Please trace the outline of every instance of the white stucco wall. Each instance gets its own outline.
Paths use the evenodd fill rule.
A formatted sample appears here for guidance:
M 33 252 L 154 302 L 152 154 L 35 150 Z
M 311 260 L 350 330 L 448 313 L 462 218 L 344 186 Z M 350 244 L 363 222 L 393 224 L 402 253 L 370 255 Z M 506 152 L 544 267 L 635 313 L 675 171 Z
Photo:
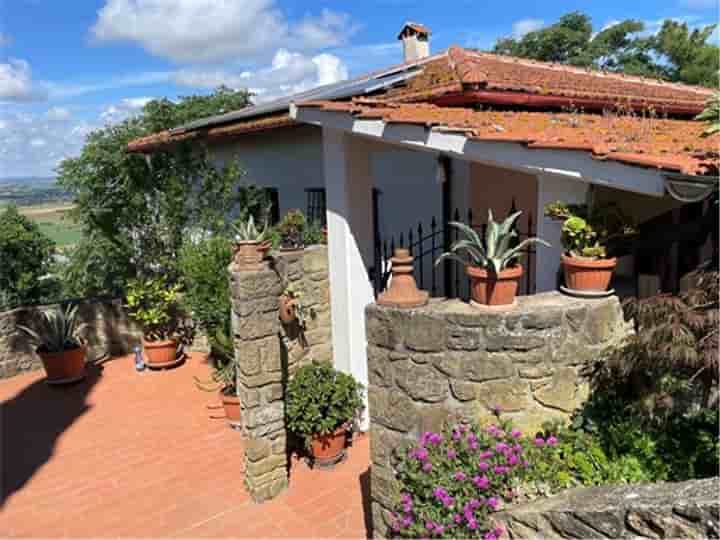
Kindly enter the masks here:
M 305 125 L 294 127 L 276 129 L 255 134 L 247 134 L 234 139 L 213 144 L 210 148 L 211 159 L 218 165 L 222 165 L 233 159 L 238 159 L 241 165 L 247 172 L 246 180 L 263 187 L 273 187 L 278 189 L 280 212 L 281 216 L 290 209 L 298 208 L 305 212 L 306 208 L 305 188 L 324 188 L 322 141 L 321 129 L 314 126 Z

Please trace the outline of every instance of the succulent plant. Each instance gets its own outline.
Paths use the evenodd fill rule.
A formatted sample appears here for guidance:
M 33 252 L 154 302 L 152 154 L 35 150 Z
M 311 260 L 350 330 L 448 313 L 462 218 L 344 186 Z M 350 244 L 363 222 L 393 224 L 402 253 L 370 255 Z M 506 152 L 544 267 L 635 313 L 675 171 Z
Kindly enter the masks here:
M 500 223 L 494 221 L 492 211 L 489 209 L 487 227 L 484 242 L 476 231 L 468 225 L 458 222 L 448 222 L 454 227 L 465 237 L 453 243 L 449 251 L 442 254 L 436 261 L 436 265 L 443 260 L 448 259 L 457 260 L 465 265 L 472 265 L 484 268 L 492 273 L 497 274 L 514 263 L 521 256 L 524 249 L 530 245 L 537 243 L 550 247 L 549 243 L 539 238 L 528 238 L 513 246 L 513 241 L 518 235 L 514 228 L 515 223 L 522 212 L 513 213 Z
M 233 225 L 235 232 L 235 240 L 239 242 L 262 242 L 266 237 L 268 229 L 267 228 L 267 221 L 265 221 L 261 230 L 260 231 L 256 225 L 254 217 L 251 214 L 246 221 L 241 221 Z
M 43 352 L 54 353 L 61 353 L 66 350 L 78 347 L 81 343 L 80 334 L 83 329 L 90 326 L 86 323 L 80 324 L 77 316 L 78 306 L 68 306 L 63 309 L 59 307 L 42 311 L 42 325 L 44 330 L 42 334 L 24 325 L 18 325 L 17 328 L 29 336 Z

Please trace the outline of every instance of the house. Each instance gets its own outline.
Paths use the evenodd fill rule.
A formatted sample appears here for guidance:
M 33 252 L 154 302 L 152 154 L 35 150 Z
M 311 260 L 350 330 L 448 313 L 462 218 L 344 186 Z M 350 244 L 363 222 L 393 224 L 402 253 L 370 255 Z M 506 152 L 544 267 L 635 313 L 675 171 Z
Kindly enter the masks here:
M 190 139 L 206 146 L 219 164 L 236 156 L 256 184 L 276 189 L 279 209 L 308 208 L 312 217 L 328 216 L 334 357 L 337 365 L 366 383 L 364 308 L 373 301 L 386 266 L 385 238 L 401 233 L 423 253 L 418 272 L 420 283 L 437 295 L 461 295 L 464 283 L 448 269 L 433 267 L 432 260 L 449 238 L 443 225 L 455 216 L 473 216 L 479 225 L 490 207 L 498 214 L 523 209 L 520 233 L 538 235 L 554 245 L 526 255 L 526 293 L 555 290 L 560 258 L 560 225 L 542 216 L 545 204 L 560 199 L 567 202 L 616 201 L 641 223 L 675 211 L 681 204 L 667 193 L 681 187 L 703 191 L 705 179 L 718 171 L 717 137 L 701 138 L 702 124 L 691 121 L 712 94 L 709 89 L 489 54 L 455 47 L 431 56 L 428 28 L 410 22 L 400 31 L 406 62 L 390 68 L 269 103 L 202 120 L 131 142 L 128 151 L 146 153 Z M 430 248 L 417 238 L 431 240 Z

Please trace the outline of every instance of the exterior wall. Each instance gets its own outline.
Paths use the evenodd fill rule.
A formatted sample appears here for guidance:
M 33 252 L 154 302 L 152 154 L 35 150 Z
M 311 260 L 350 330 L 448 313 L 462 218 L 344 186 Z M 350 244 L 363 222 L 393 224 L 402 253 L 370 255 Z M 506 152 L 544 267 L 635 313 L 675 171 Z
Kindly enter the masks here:
M 128 319 L 120 300 L 107 300 L 105 301 L 88 301 L 80 303 L 79 316 L 81 323 L 89 323 L 83 334 L 89 345 L 87 360 L 92 361 L 107 355 L 117 355 L 131 353 L 133 347 L 141 342 L 142 331 Z M 41 310 L 52 306 L 35 306 L 31 307 L 22 307 L 6 312 L 0 313 L 0 379 L 10 377 L 19 373 L 40 368 L 43 364 L 35 351 L 35 347 L 23 332 L 18 329 L 16 325 L 25 325 L 42 334 L 43 329 L 40 317 Z
M 386 515 L 391 510 L 395 491 L 394 452 L 415 441 L 423 431 L 440 429 L 445 421 L 462 420 L 481 423 L 493 419 L 492 409 L 497 406 L 524 432 L 533 432 L 549 419 L 566 421 L 588 396 L 589 388 L 583 369 L 602 351 L 625 337 L 632 327 L 625 322 L 618 299 L 581 300 L 554 292 L 520 297 L 516 308 L 503 312 L 477 309 L 457 300 L 433 301 L 426 307 L 406 310 L 372 305 L 366 309 L 368 339 L 369 405 L 371 418 L 372 504 L 375 537 L 385 537 Z
M 320 128 L 308 125 L 293 127 L 281 128 L 255 134 L 247 134 L 232 140 L 212 145 L 210 149 L 214 162 L 220 165 L 227 163 L 233 159 L 238 159 L 242 167 L 247 173 L 246 179 L 261 187 L 273 187 L 278 189 L 280 212 L 281 216 L 289 210 L 299 208 L 304 212 L 306 208 L 305 188 L 324 188 L 322 148 L 322 137 Z

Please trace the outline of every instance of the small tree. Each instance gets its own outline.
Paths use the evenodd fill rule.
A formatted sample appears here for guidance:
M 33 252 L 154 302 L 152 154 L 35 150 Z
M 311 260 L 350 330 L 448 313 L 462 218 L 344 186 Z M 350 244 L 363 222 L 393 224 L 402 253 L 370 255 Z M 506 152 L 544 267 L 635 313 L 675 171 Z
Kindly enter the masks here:
M 43 234 L 37 225 L 26 217 L 20 214 L 15 206 L 10 205 L 0 216 L 0 308 L 40 301 L 45 291 L 42 279 L 47 273 L 54 250 L 54 242 Z

